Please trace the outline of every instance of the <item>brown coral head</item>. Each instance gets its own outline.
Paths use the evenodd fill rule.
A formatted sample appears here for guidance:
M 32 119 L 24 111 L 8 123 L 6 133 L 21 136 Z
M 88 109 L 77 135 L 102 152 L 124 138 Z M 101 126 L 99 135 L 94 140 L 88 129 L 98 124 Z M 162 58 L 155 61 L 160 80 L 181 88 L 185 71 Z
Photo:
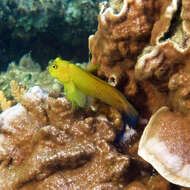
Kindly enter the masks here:
M 163 107 L 157 111 L 151 118 L 149 122 L 144 131 L 139 144 L 138 154 L 145 160 L 151 164 L 159 173 L 169 181 L 175 184 L 182 185 L 180 186 L 190 187 L 190 129 L 189 125 L 190 121 L 190 118 L 184 117 L 178 113 L 174 113 L 170 111 L 168 107 Z

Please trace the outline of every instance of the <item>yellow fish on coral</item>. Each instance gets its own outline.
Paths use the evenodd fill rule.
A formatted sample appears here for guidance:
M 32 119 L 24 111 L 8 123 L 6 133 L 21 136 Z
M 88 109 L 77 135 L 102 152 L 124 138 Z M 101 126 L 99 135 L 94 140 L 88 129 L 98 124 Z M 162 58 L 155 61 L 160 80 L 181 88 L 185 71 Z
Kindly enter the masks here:
M 111 86 L 109 84 L 90 73 L 83 69 L 67 61 L 63 60 L 60 58 L 56 58 L 55 60 L 51 61 L 51 62 L 48 68 L 50 75 L 58 80 L 64 85 L 64 89 L 66 94 L 66 98 L 72 102 L 72 107 L 75 108 L 78 106 L 80 107 L 84 107 L 85 103 L 85 95 L 87 95 L 98 99 L 112 106 L 128 116 L 131 121 L 132 119 L 135 123 L 136 122 L 138 118 L 138 113 L 135 109 L 118 90 Z

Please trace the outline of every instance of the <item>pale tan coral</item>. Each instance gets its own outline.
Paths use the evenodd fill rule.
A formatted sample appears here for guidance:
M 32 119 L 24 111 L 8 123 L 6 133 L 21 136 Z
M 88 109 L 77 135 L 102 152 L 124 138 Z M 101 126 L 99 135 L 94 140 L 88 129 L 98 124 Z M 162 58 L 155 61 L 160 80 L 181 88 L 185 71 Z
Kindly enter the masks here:
M 170 111 L 167 107 L 163 107 L 153 115 L 144 131 L 140 141 L 139 146 L 138 154 L 144 159 L 153 165 L 154 168 L 164 177 L 169 181 L 175 184 L 182 185 L 180 186 L 190 187 L 190 145 L 189 147 L 190 139 L 190 135 L 189 121 L 190 123 L 189 117 L 185 117 L 178 113 L 174 113 Z
M 110 0 L 109 3 L 112 8 L 114 12 L 115 14 L 116 12 L 116 14 L 120 12 L 123 6 L 124 0 Z
M 16 103 L 14 102 L 16 101 L 7 100 L 7 99 L 3 91 L 0 91 L 0 107 L 2 111 L 3 111 L 9 108 Z
M 160 1 L 161 7 L 161 15 L 159 19 L 155 24 L 152 31 L 151 38 L 151 45 L 154 45 L 159 43 L 159 41 L 169 29 L 169 26 L 170 28 L 172 18 L 176 12 L 178 7 L 178 0 L 172 0 L 164 1 L 166 0 L 162 0 Z
M 155 74 L 155 70 L 163 63 L 164 56 L 163 52 L 161 52 L 159 47 L 153 47 L 149 46 L 145 48 L 142 54 L 138 60 L 138 61 L 135 67 L 135 76 L 137 80 L 142 80 L 147 79 L 151 77 Z
M 169 80 L 169 79 L 175 72 L 184 67 L 184 57 L 186 57 L 186 55 L 180 54 L 182 53 L 178 51 L 175 46 L 173 42 L 168 42 L 168 43 L 156 45 L 157 46 L 150 46 L 145 48 L 143 52 L 139 57 L 135 67 L 135 75 L 136 79 L 141 80 L 150 79 L 150 81 L 154 82 L 153 78 L 154 79 L 161 82 L 156 85 L 158 85 L 159 84 L 167 89 L 167 84 Z
M 189 36 L 190 34 L 190 14 L 189 16 L 190 8 L 190 1 L 188 0 L 182 0 L 182 9 L 181 16 L 183 20 L 182 24 L 184 32 L 185 31 Z

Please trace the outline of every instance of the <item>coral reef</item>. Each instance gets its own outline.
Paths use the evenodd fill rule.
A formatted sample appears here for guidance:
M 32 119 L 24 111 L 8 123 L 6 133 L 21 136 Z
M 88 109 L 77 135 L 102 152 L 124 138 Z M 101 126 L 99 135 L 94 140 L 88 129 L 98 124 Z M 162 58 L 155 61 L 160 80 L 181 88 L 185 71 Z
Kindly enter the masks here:
M 89 46 L 92 57 L 89 65 L 100 64 L 100 68 L 97 73 L 101 78 L 105 79 L 113 86 L 121 90 L 139 111 L 141 117 L 136 129 L 131 129 L 127 127 L 121 143 L 115 142 L 116 137 L 122 129 L 122 119 L 120 113 L 107 105 L 99 102 L 94 103 L 93 111 L 88 108 L 75 111 L 71 110 L 71 105 L 65 98 L 35 86 L 26 92 L 13 81 L 13 95 L 19 103 L 7 109 L 0 114 L 0 189 L 20 189 L 24 190 L 37 189 L 69 189 L 82 189 L 93 190 L 98 189 L 131 190 L 137 189 L 142 190 L 183 190 L 188 189 L 171 184 L 173 183 L 186 187 L 190 187 L 189 178 L 189 145 L 190 87 L 190 62 L 190 33 L 189 0 L 113 0 L 109 2 L 103 2 L 98 19 L 99 23 L 97 32 L 89 38 Z M 73 24 L 71 19 L 79 17 L 78 13 L 71 9 L 77 5 L 77 1 L 72 1 L 74 6 L 68 6 L 63 14 L 67 13 L 70 17 L 64 19 Z M 14 76 L 22 75 L 22 79 L 25 79 L 27 67 L 20 63 L 21 72 L 10 74 Z M 52 90 L 62 91 L 60 86 L 54 88 L 49 82 L 45 72 L 43 74 L 44 87 L 49 84 Z M 40 68 L 35 64 L 33 74 L 40 78 Z M 27 78 L 28 87 L 37 84 L 36 80 L 34 84 Z M 7 102 L 5 95 L 1 94 L 2 101 Z M 17 68 L 13 63 L 8 72 L 10 73 L 11 67 Z M 145 127 L 146 123 L 150 118 L 149 124 Z

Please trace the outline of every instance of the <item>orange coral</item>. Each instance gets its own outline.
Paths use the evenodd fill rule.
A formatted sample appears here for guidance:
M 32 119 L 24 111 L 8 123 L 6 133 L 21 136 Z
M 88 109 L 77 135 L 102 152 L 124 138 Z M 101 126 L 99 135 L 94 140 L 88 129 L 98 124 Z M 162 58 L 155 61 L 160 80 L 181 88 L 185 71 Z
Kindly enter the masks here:
M 22 96 L 25 92 L 26 94 L 26 87 L 22 85 L 20 85 L 14 80 L 13 79 L 10 83 L 11 89 L 11 93 L 13 97 L 14 97 L 17 102 L 20 102 L 22 98 Z
M 13 101 L 7 100 L 7 99 L 3 91 L 0 91 L 0 106 L 2 111 L 3 111 L 7 109 L 12 106 L 15 102 Z

